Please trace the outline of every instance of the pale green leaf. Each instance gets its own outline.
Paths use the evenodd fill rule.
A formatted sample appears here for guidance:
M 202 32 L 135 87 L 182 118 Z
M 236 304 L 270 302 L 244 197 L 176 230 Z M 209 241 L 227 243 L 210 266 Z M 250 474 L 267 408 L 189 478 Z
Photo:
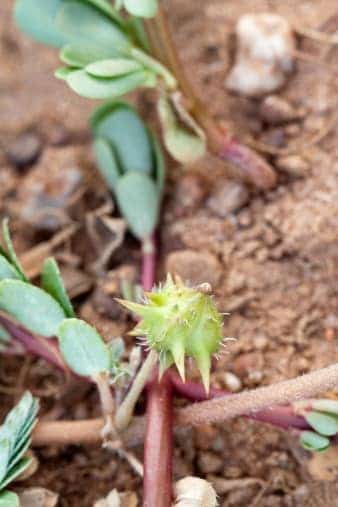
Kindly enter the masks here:
M 132 107 L 122 102 L 116 102 L 112 101 L 104 104 L 96 110 L 91 120 L 93 130 L 96 137 L 102 137 L 108 139 L 116 152 L 117 159 L 124 171 L 129 171 L 142 172 L 150 175 L 152 172 L 153 164 L 152 149 L 148 133 L 146 127 L 140 117 Z
M 0 507 L 20 507 L 20 503 L 18 495 L 12 492 L 8 491 L 4 491 L 0 493 Z
M 85 69 L 87 73 L 95 77 L 99 77 L 106 78 L 120 76 L 128 74 L 135 71 L 142 70 L 142 65 L 134 60 L 130 59 L 122 58 L 117 58 L 113 59 L 108 59 L 104 60 L 96 61 L 87 65 Z
M 16 268 L 7 260 L 7 258 L 2 255 L 0 255 L 0 280 L 7 279 L 21 279 L 21 275 L 17 272 Z
M 116 195 L 120 211 L 128 223 L 131 230 L 136 237 L 140 239 L 144 239 L 150 236 L 154 230 L 158 221 L 159 207 L 159 200 L 158 191 L 153 181 L 147 176 L 141 173 L 131 172 L 119 179 L 116 189 Z
M 303 431 L 300 436 L 300 442 L 303 448 L 310 451 L 318 451 L 316 452 L 325 451 L 329 447 L 330 443 L 329 439 L 314 432 L 310 431 Z
M 74 317 L 74 311 L 72 305 L 65 288 L 61 275 L 59 268 L 54 258 L 48 258 L 44 263 L 42 273 L 42 288 L 47 292 L 60 304 L 64 311 L 67 317 Z
M 166 98 L 162 97 L 158 102 L 158 111 L 160 120 L 162 125 L 164 144 L 168 151 L 174 159 L 183 164 L 187 164 L 192 163 L 205 155 L 206 149 L 206 140 L 179 123 L 169 102 Z
M 106 139 L 102 138 L 97 138 L 94 142 L 93 146 L 96 160 L 99 169 L 108 186 L 112 189 L 114 189 L 117 183 L 119 177 L 121 176 L 116 158 L 114 153 L 110 144 Z
M 83 97 L 94 99 L 103 99 L 116 98 L 132 91 L 145 83 L 148 77 L 148 71 L 138 71 L 124 76 L 113 78 L 96 78 L 90 75 L 84 70 L 79 70 L 70 73 L 67 78 L 67 82 L 71 89 Z
M 17 280 L 4 280 L 0 282 L 0 309 L 6 312 L 15 318 L 18 322 L 31 331 L 46 337 L 50 337 L 54 335 L 58 326 L 65 317 L 65 314 L 60 304 L 47 293 L 40 289 L 27 283 Z
M 108 372 L 110 368 L 110 356 L 109 349 L 95 329 L 82 320 L 76 319 L 67 319 L 62 322 L 57 332 L 61 351 L 65 360 L 72 370 L 79 375 L 95 377 L 98 373 Z
M 124 5 L 127 11 L 134 16 L 146 18 L 150 18 L 155 16 L 158 8 L 158 0 L 124 0 Z
M 28 34 L 36 40 L 45 44 L 57 47 L 61 47 L 68 39 L 62 34 L 61 34 L 55 25 L 55 17 L 64 0 L 16 0 L 15 5 L 15 20 L 21 30 Z
M 313 411 L 308 413 L 304 417 L 310 426 L 318 433 L 324 436 L 331 436 L 335 435 L 338 431 L 338 420 L 332 416 L 317 412 Z
M 128 51 L 130 47 L 130 42 L 128 38 L 119 26 L 93 6 L 84 2 L 72 1 L 63 2 L 62 6 L 58 11 L 56 18 L 56 25 L 59 30 L 67 39 L 70 42 L 87 45 L 88 41 L 96 47 L 106 48 L 111 46 L 115 51 L 122 52 Z

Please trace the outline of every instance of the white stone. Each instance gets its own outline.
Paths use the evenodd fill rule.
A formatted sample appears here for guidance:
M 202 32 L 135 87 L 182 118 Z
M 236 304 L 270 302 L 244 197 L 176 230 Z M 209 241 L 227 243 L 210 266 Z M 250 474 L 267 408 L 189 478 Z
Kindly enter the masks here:
M 239 20 L 236 27 L 237 45 L 236 62 L 226 80 L 226 87 L 231 90 L 247 96 L 258 96 L 273 92 L 285 83 L 287 76 L 293 69 L 293 52 L 295 48 L 295 38 L 290 25 L 287 20 L 279 15 L 264 13 L 262 14 L 250 14 L 242 16 Z

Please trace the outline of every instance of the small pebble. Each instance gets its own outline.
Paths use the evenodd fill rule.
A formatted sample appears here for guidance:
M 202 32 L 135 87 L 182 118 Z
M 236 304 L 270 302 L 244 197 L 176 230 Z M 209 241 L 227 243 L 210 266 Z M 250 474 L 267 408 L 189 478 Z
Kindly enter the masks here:
M 14 139 L 8 146 L 6 151 L 8 159 L 15 167 L 19 168 L 23 168 L 33 164 L 35 162 L 36 162 L 42 150 L 42 143 L 39 137 L 34 133 L 28 132 L 24 132 Z
M 242 383 L 240 379 L 234 374 L 230 372 L 225 372 L 223 378 L 224 383 L 228 389 L 232 392 L 235 392 L 240 391 L 242 387 Z
M 239 182 L 233 181 L 229 181 L 224 184 L 220 185 L 207 201 L 207 206 L 219 217 L 223 218 L 232 213 L 237 211 L 247 203 L 249 198 L 249 193 L 247 187 Z
M 275 91 L 285 83 L 287 76 L 293 68 L 293 52 L 295 48 L 295 38 L 291 26 L 286 19 L 276 14 L 262 13 L 243 15 L 239 20 L 236 27 L 237 45 L 236 61 L 226 81 L 226 87 L 231 90 L 244 95 L 256 97 Z
M 259 110 L 259 115 L 263 120 L 271 125 L 277 125 L 297 119 L 298 115 L 297 110 L 292 106 L 284 99 L 276 95 L 269 95 L 263 99 L 260 105 Z
M 309 172 L 310 166 L 304 159 L 298 155 L 289 155 L 291 156 L 278 157 L 275 162 L 277 168 L 287 173 L 291 176 L 296 177 L 302 177 L 306 176 Z

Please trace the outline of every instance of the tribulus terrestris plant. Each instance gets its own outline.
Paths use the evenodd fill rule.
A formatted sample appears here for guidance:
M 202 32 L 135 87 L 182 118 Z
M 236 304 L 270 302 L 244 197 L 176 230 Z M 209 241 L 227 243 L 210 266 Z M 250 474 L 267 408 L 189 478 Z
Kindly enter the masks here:
M 141 358 L 138 368 L 122 362 L 124 348 L 122 339 L 103 337 L 88 323 L 76 318 L 75 311 L 65 289 L 56 260 L 47 258 L 43 267 L 40 287 L 33 285 L 26 276 L 13 248 L 6 220 L 3 225 L 3 247 L 0 252 L 0 334 L 3 353 L 24 350 L 47 360 L 68 375 L 73 374 L 97 386 L 103 416 L 100 420 L 39 422 L 34 430 L 32 445 L 100 442 L 126 459 L 137 473 L 144 475 L 143 504 L 148 507 L 169 507 L 173 501 L 171 468 L 174 425 L 194 425 L 209 422 L 223 422 L 235 416 L 243 416 L 275 425 L 298 434 L 302 445 L 308 450 L 323 451 L 338 432 L 338 402 L 331 400 L 313 400 L 314 396 L 335 386 L 338 380 L 338 365 L 268 387 L 232 395 L 209 387 L 212 361 L 223 345 L 223 318 L 213 302 L 211 286 L 188 287 L 178 278 L 169 274 L 163 284 L 155 285 L 156 251 L 154 232 L 158 223 L 164 183 L 164 160 L 159 142 L 130 105 L 115 100 L 138 87 L 156 89 L 157 107 L 165 147 L 176 160 L 186 164 L 203 155 L 206 149 L 235 165 L 241 175 L 261 188 L 269 188 L 275 184 L 275 175 L 271 167 L 250 150 L 240 144 L 218 125 L 192 91 L 173 45 L 164 9 L 157 0 L 117 0 L 113 6 L 106 0 L 16 0 L 15 15 L 18 25 L 38 41 L 60 48 L 60 58 L 64 66 L 55 72 L 73 91 L 87 98 L 109 100 L 94 112 L 91 122 L 98 168 L 113 193 L 130 230 L 142 245 L 141 281 L 143 292 L 143 300 L 119 300 L 140 319 L 131 333 L 140 338 Z M 20 416 L 15 426 L 6 422 L 14 419 L 10 415 L 1 429 L 0 486 L 2 498 L 7 506 L 18 505 L 17 495 L 4 489 L 29 462 L 25 458 L 37 410 L 37 402 L 26 394 L 19 406 Z M 202 382 L 198 384 L 185 379 L 185 358 L 192 358 L 200 371 Z M 145 389 L 147 393 L 146 417 L 134 417 L 134 407 Z M 139 463 L 128 448 L 144 441 L 144 464 Z M 173 413 L 173 395 L 196 402 Z M 186 484 L 176 489 L 178 503 L 188 497 Z M 216 505 L 215 497 L 211 491 L 208 497 L 210 505 Z M 208 489 L 201 486 L 201 498 Z

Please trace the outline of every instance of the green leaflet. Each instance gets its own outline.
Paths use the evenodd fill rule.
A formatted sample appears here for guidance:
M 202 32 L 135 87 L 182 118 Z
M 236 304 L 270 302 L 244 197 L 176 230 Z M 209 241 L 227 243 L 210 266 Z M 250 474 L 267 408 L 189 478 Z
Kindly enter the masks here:
M 202 157 L 206 151 L 206 141 L 196 133 L 182 125 L 178 120 L 174 111 L 170 103 L 166 97 L 161 97 L 158 102 L 158 112 L 162 127 L 163 133 L 164 143 L 168 151 L 174 159 L 184 164 L 192 163 Z
M 146 85 L 150 74 L 146 71 L 138 71 L 127 75 L 114 78 L 96 78 L 90 75 L 84 70 L 78 70 L 73 72 L 72 72 L 67 76 L 66 80 L 71 89 L 83 97 L 94 99 L 103 99 L 116 98 L 128 93 L 142 85 Z
M 127 11 L 131 14 L 137 16 L 137 17 L 150 18 L 155 16 L 158 8 L 158 0 L 123 0 L 124 6 Z
M 60 304 L 47 293 L 39 288 L 19 280 L 4 280 L 0 282 L 0 309 L 8 313 L 15 318 L 18 322 L 31 331 L 46 337 L 53 337 L 58 326 L 65 317 L 65 313 Z
M 310 431 L 303 431 L 300 436 L 300 443 L 306 450 L 319 452 L 324 451 L 329 447 L 330 443 L 329 439 L 314 432 Z
M 65 288 L 64 283 L 62 279 L 60 271 L 55 259 L 49 258 L 44 262 L 42 274 L 42 288 L 47 292 L 60 304 L 64 311 L 67 317 L 74 317 L 74 311 L 72 305 Z
M 68 44 L 62 48 L 59 55 L 62 62 L 72 67 L 77 68 L 81 68 L 91 63 L 108 58 L 114 57 L 118 56 L 118 52 L 113 49 L 112 47 L 98 48 L 93 45 L 89 43 L 83 44 L 71 43 L 73 44 Z
M 143 172 L 150 175 L 153 167 L 152 150 L 147 130 L 143 122 L 132 107 L 122 102 L 116 102 L 112 101 L 104 104 L 96 110 L 91 119 L 92 128 L 96 137 L 106 138 L 112 144 L 118 160 L 124 172 L 128 171 Z
M 155 184 L 148 176 L 141 173 L 131 172 L 119 179 L 116 189 L 116 195 L 119 207 L 123 215 L 127 221 L 133 234 L 140 239 L 144 239 L 150 236 L 157 224 L 159 209 L 159 199 L 157 190 Z
M 0 493 L 0 507 L 20 507 L 19 497 L 14 493 L 9 491 L 4 491 Z
M 105 372 L 109 373 L 111 361 L 109 349 L 95 329 L 83 321 L 78 319 L 67 319 L 62 322 L 57 331 L 61 351 L 65 360 L 72 370 L 79 375 L 94 377 L 98 374 Z
M 322 413 L 314 411 L 307 413 L 304 417 L 308 423 L 315 431 L 321 435 L 326 436 L 332 436 L 338 433 L 338 421 L 335 417 Z
M 104 138 L 97 138 L 94 142 L 93 146 L 96 160 L 99 169 L 108 186 L 113 190 L 116 186 L 119 178 L 121 175 L 115 155 L 109 142 Z
M 65 36 L 59 32 L 54 22 L 57 13 L 62 4 L 63 0 L 16 0 L 15 7 L 15 20 L 20 29 L 38 41 L 55 47 L 61 47 L 67 40 Z
M 130 59 L 120 58 L 116 58 L 114 59 L 110 59 L 97 61 L 87 65 L 85 69 L 87 73 L 95 77 L 100 77 L 105 78 L 121 76 L 143 69 L 142 65 L 134 60 Z

